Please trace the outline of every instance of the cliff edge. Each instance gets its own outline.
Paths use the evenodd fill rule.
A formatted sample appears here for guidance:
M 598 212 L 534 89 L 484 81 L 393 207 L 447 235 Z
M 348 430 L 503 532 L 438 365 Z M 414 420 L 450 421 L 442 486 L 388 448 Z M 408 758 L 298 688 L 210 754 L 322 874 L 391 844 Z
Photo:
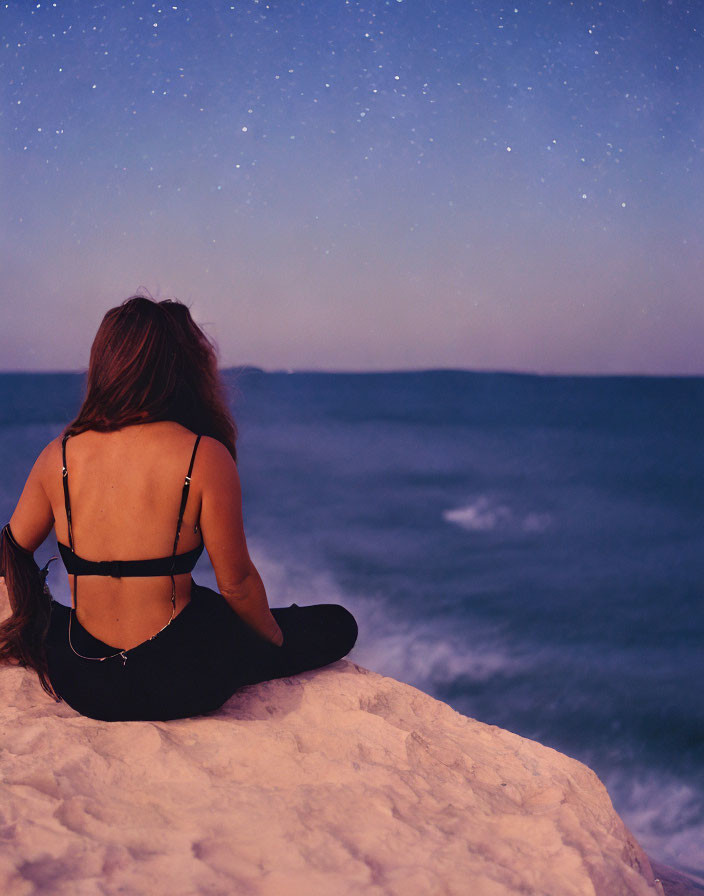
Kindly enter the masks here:
M 615 812 L 604 786 L 588 767 L 540 744 L 466 717 L 415 688 L 343 660 L 318 670 L 241 689 L 216 714 L 179 721 L 108 723 L 87 719 L 44 695 L 33 672 L 14 667 L 0 666 L 1 781 L 0 786 L 0 892 L 10 896 L 139 893 L 162 894 L 252 894 L 258 896 L 409 896 L 535 894 L 542 896 L 663 896 L 648 859 Z M 8 612 L 0 594 L 0 618 Z

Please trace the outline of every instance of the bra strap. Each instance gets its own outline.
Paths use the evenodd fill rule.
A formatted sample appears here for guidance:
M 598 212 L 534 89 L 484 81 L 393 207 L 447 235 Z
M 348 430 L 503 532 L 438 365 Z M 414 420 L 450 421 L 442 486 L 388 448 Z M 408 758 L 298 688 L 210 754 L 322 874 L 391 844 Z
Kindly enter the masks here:
M 65 508 L 67 519 L 69 542 L 69 547 L 74 551 L 74 546 L 72 528 L 72 523 L 70 502 L 68 480 L 68 475 L 66 459 L 66 443 L 69 436 L 65 434 L 62 440 L 62 472 L 63 488 L 65 503 Z
M 69 436 L 65 434 L 62 440 L 62 478 L 68 529 L 69 545 L 70 549 L 74 552 L 74 544 L 72 528 L 72 520 L 70 502 L 67 465 L 66 456 L 66 443 Z M 73 578 L 73 603 L 72 610 L 77 609 L 77 576 L 74 571 Z M 70 618 L 69 621 L 69 644 L 72 648 L 70 634 Z
M 172 554 L 175 564 L 175 558 L 185 509 L 187 502 L 190 487 L 191 477 L 197 449 L 202 435 L 198 435 L 195 442 L 187 474 L 184 481 L 177 525 Z

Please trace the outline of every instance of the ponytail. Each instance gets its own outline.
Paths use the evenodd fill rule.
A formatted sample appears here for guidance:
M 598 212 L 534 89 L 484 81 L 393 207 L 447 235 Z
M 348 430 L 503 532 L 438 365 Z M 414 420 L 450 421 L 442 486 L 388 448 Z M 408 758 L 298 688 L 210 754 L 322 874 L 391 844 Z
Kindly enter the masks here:
M 48 564 L 40 570 L 31 552 L 20 546 L 15 539 L 8 523 L 0 533 L 0 575 L 4 575 L 12 614 L 0 624 L 0 662 L 34 668 L 44 690 L 58 701 L 58 697 L 49 680 L 45 641 L 48 632 L 51 609 L 51 595 L 46 584 Z

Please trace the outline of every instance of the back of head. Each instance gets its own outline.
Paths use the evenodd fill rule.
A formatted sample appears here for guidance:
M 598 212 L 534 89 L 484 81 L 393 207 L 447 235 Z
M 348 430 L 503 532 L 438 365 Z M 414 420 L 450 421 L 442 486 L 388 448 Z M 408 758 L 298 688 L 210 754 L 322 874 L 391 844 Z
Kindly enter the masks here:
M 70 436 L 87 430 L 113 431 L 133 424 L 169 420 L 177 422 L 194 432 L 213 437 L 224 443 L 235 460 L 237 430 L 228 408 L 224 386 L 218 371 L 214 345 L 194 321 L 187 306 L 175 300 L 155 301 L 147 297 L 134 296 L 106 313 L 99 327 L 91 349 L 85 399 L 77 417 L 65 431 Z

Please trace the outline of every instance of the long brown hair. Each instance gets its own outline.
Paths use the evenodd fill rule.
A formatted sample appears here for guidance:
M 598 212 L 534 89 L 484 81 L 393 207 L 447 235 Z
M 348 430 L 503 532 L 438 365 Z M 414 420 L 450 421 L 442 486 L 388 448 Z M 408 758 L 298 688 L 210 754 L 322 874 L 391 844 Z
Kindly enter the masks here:
M 8 523 L 0 533 L 0 575 L 4 576 L 10 603 L 11 615 L 0 624 L 0 663 L 8 663 L 32 668 L 36 671 L 43 689 L 52 696 L 59 699 L 49 681 L 45 642 L 50 622 L 51 595 L 45 585 L 45 577 L 35 561 L 32 553 L 18 545 Z
M 73 435 L 89 430 L 114 431 L 132 424 L 169 420 L 177 422 L 196 433 L 213 437 L 222 443 L 236 462 L 237 428 L 228 407 L 224 384 L 218 371 L 215 346 L 192 318 L 188 307 L 175 300 L 158 301 L 134 295 L 106 313 L 98 330 L 91 349 L 85 398 L 77 416 L 63 433 Z M 29 666 L 36 671 L 44 690 L 56 697 L 49 680 L 45 642 L 50 622 L 51 597 L 32 554 L 17 543 L 8 524 L 0 535 L 0 574 L 5 576 L 12 614 L 0 624 L 0 662 Z
M 85 398 L 76 418 L 65 430 L 66 435 L 75 435 L 87 430 L 112 431 L 132 424 L 168 420 L 177 422 L 196 433 L 213 437 L 225 445 L 235 461 L 237 428 L 228 407 L 224 384 L 218 371 L 215 346 L 193 319 L 187 306 L 176 300 L 157 301 L 141 296 L 134 296 L 107 312 L 99 327 L 91 349 Z

